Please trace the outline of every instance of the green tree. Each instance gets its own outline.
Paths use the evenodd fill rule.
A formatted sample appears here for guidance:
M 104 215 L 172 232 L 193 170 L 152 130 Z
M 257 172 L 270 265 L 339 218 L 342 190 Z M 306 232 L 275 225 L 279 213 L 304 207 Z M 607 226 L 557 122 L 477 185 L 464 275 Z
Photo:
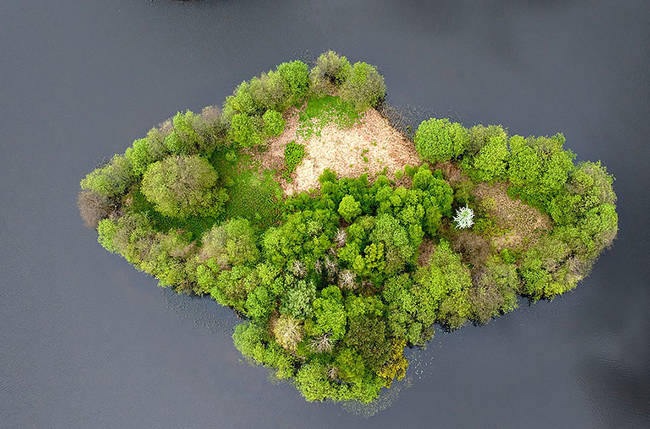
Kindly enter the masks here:
M 213 259 L 218 266 L 225 269 L 235 265 L 250 264 L 257 262 L 259 255 L 259 251 L 256 244 L 255 232 L 247 219 L 241 218 L 230 219 L 222 224 L 216 225 L 202 237 L 202 245 L 199 258 L 203 261 Z
M 224 204 L 228 197 L 226 191 L 217 187 L 218 175 L 209 162 L 198 156 L 179 156 L 175 155 L 150 165 L 143 176 L 141 189 L 146 198 L 155 205 L 157 210 L 165 216 L 183 218 L 194 215 L 207 216 L 217 216 L 222 212 Z
M 434 163 L 441 162 L 456 158 L 462 154 L 467 146 L 467 130 L 460 124 L 456 122 L 450 122 L 448 118 L 440 119 L 433 118 L 423 121 L 418 127 L 414 139 L 418 153 L 423 159 Z
M 283 118 L 281 113 L 274 110 L 267 110 L 262 117 L 263 123 L 263 129 L 264 133 L 268 136 L 279 136 L 283 131 L 285 126 L 285 122 Z
M 312 92 L 318 95 L 322 95 L 330 93 L 333 89 L 345 82 L 351 71 L 351 65 L 345 56 L 340 56 L 335 52 L 330 50 L 320 55 L 317 60 L 315 65 L 310 72 L 310 88 Z
M 228 138 L 235 144 L 241 147 L 251 147 L 259 145 L 262 143 L 262 136 L 258 119 L 243 113 L 237 113 L 232 117 L 228 134 Z
M 338 213 L 344 218 L 347 223 L 351 222 L 362 212 L 361 208 L 360 203 L 355 200 L 353 196 L 347 195 L 341 199 L 338 209 Z
M 135 177 L 130 161 L 122 155 L 114 155 L 110 162 L 102 167 L 96 169 L 90 173 L 81 181 L 80 185 L 82 190 L 92 191 L 105 198 L 110 198 L 124 193 L 128 187 L 132 184 Z
M 341 87 L 341 99 L 354 105 L 357 111 L 363 111 L 370 107 L 375 107 L 384 99 L 386 90 L 383 77 L 377 71 L 375 67 L 363 62 L 357 62 L 352 67 L 349 74 Z

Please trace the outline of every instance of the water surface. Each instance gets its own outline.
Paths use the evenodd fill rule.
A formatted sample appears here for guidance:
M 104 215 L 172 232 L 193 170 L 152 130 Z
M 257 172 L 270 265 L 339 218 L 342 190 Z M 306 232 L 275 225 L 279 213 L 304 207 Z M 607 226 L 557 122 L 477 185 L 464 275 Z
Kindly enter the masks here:
M 303 2 L 184 2 L 132 0 L 4 1 L 0 3 L 0 181 L 2 204 L 0 218 L 2 283 L 0 295 L 0 420 L 5 428 L 239 428 L 422 427 L 581 428 L 650 426 L 650 360 L 648 300 L 648 137 L 650 133 L 650 3 L 641 1 L 611 2 L 551 1 L 519 2 Z M 386 409 L 367 419 L 334 404 L 306 404 L 291 385 L 268 383 L 266 370 L 245 365 L 232 344 L 230 330 L 236 321 L 229 311 L 207 301 L 176 296 L 155 286 L 155 281 L 97 245 L 94 232 L 84 229 L 74 206 L 79 179 L 97 163 L 120 151 L 157 123 L 181 109 L 220 103 L 236 84 L 286 59 L 314 56 L 329 48 L 379 66 L 385 77 L 391 102 L 400 107 L 412 106 L 465 123 L 503 123 L 512 133 L 551 134 L 561 130 L 580 159 L 602 160 L 617 178 L 615 189 L 619 197 L 620 232 L 612 250 L 605 252 L 589 278 L 565 297 L 521 309 L 486 326 L 437 336 L 408 372 L 413 386 L 401 390 Z

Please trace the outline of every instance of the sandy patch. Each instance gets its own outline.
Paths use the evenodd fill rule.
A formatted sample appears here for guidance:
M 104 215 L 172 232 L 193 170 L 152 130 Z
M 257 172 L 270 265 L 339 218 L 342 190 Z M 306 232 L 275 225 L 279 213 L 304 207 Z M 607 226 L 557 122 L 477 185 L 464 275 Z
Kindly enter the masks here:
M 486 210 L 499 228 L 506 230 L 506 233 L 492 238 L 492 243 L 498 251 L 506 248 L 527 247 L 544 233 L 552 228 L 552 223 L 549 217 L 533 207 L 528 205 L 517 199 L 510 198 L 506 192 L 508 184 L 504 183 L 489 184 L 481 183 L 474 189 L 474 194 L 482 208 Z
M 319 188 L 318 177 L 328 168 L 334 171 L 341 177 L 357 177 L 365 173 L 372 179 L 386 169 L 391 179 L 393 173 L 408 164 L 417 166 L 421 163 L 413 143 L 407 140 L 396 130 L 374 109 L 367 110 L 359 124 L 340 130 L 334 122 L 323 127 L 319 135 L 312 135 L 308 140 L 297 134 L 299 124 L 298 109 L 292 108 L 285 113 L 286 124 L 284 134 L 270 140 L 268 149 L 258 155 L 263 168 L 274 169 L 280 172 L 284 166 L 284 150 L 287 143 L 291 141 L 305 145 L 306 156 L 293 174 L 291 182 L 277 178 L 286 195 Z

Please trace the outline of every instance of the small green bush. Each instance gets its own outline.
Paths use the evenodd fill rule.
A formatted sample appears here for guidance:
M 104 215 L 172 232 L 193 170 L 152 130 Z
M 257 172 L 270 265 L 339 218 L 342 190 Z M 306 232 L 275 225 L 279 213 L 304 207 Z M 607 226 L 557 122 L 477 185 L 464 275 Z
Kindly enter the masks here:
M 264 134 L 268 136 L 279 136 L 283 132 L 285 125 L 285 121 L 282 116 L 282 114 L 274 110 L 267 110 L 262 117 Z
M 467 131 L 460 123 L 452 122 L 448 118 L 441 119 L 432 118 L 424 121 L 419 125 L 414 138 L 416 149 L 421 157 L 425 160 L 435 163 L 442 162 L 455 158 L 462 154 L 466 147 L 467 143 Z
M 300 164 L 305 154 L 305 148 L 303 145 L 295 143 L 295 141 L 291 141 L 286 145 L 284 153 L 285 161 L 285 170 L 282 177 L 289 178 L 291 174 L 295 171 L 296 167 Z

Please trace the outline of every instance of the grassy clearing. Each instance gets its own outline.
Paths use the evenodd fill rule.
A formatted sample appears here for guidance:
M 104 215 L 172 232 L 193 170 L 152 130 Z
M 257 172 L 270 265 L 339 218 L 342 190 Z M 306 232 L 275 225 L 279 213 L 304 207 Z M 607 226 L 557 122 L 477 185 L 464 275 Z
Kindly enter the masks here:
M 305 139 L 309 138 L 313 135 L 320 136 L 322 128 L 331 123 L 335 123 L 341 129 L 348 128 L 359 122 L 361 118 L 359 114 L 352 105 L 335 96 L 326 95 L 321 97 L 313 96 L 308 98 L 306 107 L 300 114 L 299 118 L 300 124 L 297 133 Z
M 246 154 L 222 153 L 214 153 L 210 161 L 217 171 L 230 197 L 225 206 L 224 219 L 239 217 L 247 218 L 256 228 L 263 230 L 276 223 L 282 215 L 282 204 L 283 192 L 279 185 L 273 178 L 274 172 L 268 170 L 260 171 L 258 164 L 251 155 Z

